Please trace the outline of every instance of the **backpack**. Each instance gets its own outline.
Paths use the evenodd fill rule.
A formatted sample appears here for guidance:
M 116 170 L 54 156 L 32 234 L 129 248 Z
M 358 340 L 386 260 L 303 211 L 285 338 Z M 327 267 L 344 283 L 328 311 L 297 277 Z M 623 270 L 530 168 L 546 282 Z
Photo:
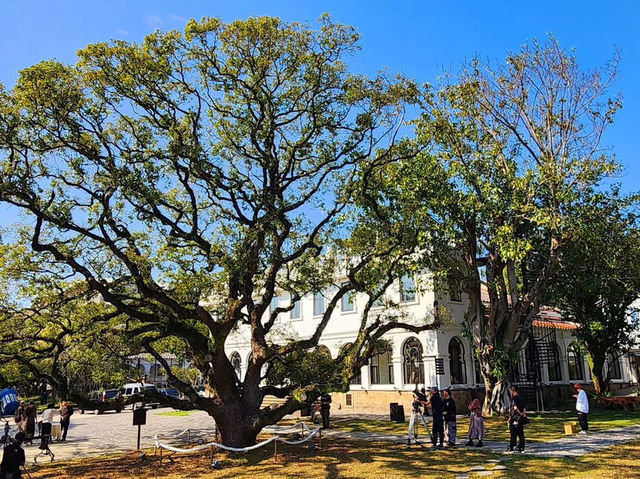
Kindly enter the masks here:
M 74 411 L 73 407 L 69 405 L 67 407 L 67 414 L 70 418 L 71 415 L 73 415 Z

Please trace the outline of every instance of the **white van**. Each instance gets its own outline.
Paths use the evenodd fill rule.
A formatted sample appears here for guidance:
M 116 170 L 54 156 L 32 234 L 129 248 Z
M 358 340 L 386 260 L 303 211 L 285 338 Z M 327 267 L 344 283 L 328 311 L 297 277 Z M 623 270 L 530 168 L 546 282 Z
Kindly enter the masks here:
M 123 396 L 127 397 L 138 393 L 142 391 L 143 387 L 144 386 L 140 383 L 128 383 L 121 387 Z
M 139 393 L 145 389 L 150 389 L 156 391 L 158 390 L 154 385 L 150 384 L 134 383 L 127 383 L 120 388 L 124 398 Z M 160 404 L 156 402 L 151 403 L 147 403 L 145 404 L 153 409 L 156 409 Z M 140 403 L 136 403 L 131 406 L 135 409 L 136 405 Z

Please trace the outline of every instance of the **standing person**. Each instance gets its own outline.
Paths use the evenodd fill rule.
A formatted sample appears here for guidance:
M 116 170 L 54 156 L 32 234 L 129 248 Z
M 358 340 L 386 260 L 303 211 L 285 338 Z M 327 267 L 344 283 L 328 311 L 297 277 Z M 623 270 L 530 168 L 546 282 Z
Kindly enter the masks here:
M 73 407 L 66 401 L 61 402 L 61 407 L 59 411 L 60 415 L 60 421 L 62 432 L 61 441 L 66 441 L 66 438 L 70 422 L 70 417 L 73 413 Z
M 52 403 L 47 405 L 47 407 L 41 416 L 41 435 L 51 435 L 52 425 L 54 416 L 60 412 L 55 408 L 55 404 Z
M 518 393 L 516 385 L 511 385 L 510 390 L 512 401 L 512 406 L 509 417 L 510 441 L 507 451 L 513 451 L 515 446 L 518 451 L 523 452 L 525 448 L 525 440 L 524 427 L 528 420 L 524 403 L 524 401 Z
M 35 434 L 35 428 L 37 424 L 38 420 L 37 415 L 37 409 L 35 405 L 34 401 L 30 401 L 28 405 L 25 410 L 26 425 L 25 426 L 25 434 L 26 436 L 25 441 L 32 445 L 32 439 Z
M 42 405 L 46 404 L 48 397 L 48 392 L 46 382 L 43 381 L 40 385 L 39 390 L 40 388 L 40 404 Z
M 477 439 L 478 441 L 475 447 L 483 447 L 483 440 L 486 434 L 484 419 L 482 413 L 482 407 L 480 402 L 477 398 L 472 401 L 468 407 L 470 413 L 470 422 L 467 446 L 474 446 L 473 440 Z
M 429 401 L 432 411 L 432 417 L 433 421 L 432 426 L 432 450 L 441 449 L 443 448 L 444 436 L 443 406 L 443 402 L 437 387 L 435 386 L 431 388 L 431 397 Z M 439 447 L 437 445 L 439 437 Z
M 588 425 L 589 403 L 588 398 L 586 392 L 582 389 L 580 384 L 575 384 L 574 388 L 577 390 L 577 394 L 574 394 L 573 397 L 576 398 L 576 407 L 578 418 L 581 428 L 580 434 L 586 435 L 588 432 Z
M 15 422 L 18 426 L 21 432 L 25 433 L 26 421 L 26 404 L 23 400 L 19 405 L 14 418 Z
M 21 479 L 21 467 L 24 467 L 25 463 L 25 454 L 24 450 L 21 446 L 25 436 L 24 432 L 19 432 L 15 436 L 13 442 L 6 445 L 3 452 L 3 457 L 0 466 L 0 472 L 4 479 Z
M 457 433 L 456 412 L 456 405 L 454 400 L 451 396 L 450 390 L 446 389 L 443 393 L 444 398 L 443 405 L 443 411 L 445 434 L 448 446 L 455 446 L 456 444 Z
M 331 396 L 326 392 L 321 395 L 320 399 L 321 405 L 321 413 L 322 419 L 323 429 L 328 429 L 329 427 L 330 411 L 332 400 Z

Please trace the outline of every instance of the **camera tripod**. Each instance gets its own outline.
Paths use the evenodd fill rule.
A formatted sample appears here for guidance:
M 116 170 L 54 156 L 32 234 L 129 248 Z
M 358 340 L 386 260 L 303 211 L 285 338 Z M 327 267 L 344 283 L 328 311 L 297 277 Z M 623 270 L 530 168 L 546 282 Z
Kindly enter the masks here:
M 416 422 L 419 417 L 426 428 L 425 429 L 428 435 L 429 429 L 428 423 L 420 407 L 415 407 L 415 405 L 412 409 L 409 425 L 407 437 L 407 449 L 411 446 L 412 442 L 417 445 L 423 446 L 423 443 L 418 440 L 418 425 Z
M 4 432 L 1 438 L 0 439 L 0 446 L 5 446 L 13 442 L 13 440 L 10 436 L 9 434 L 10 430 L 10 426 L 8 421 L 5 419 L 3 419 L 5 423 L 4 428 Z
M 40 436 L 34 436 L 33 439 L 40 439 L 41 441 L 38 447 L 40 451 L 34 458 L 34 464 L 37 464 L 37 459 L 41 456 L 49 456 L 52 463 L 54 461 L 55 455 L 51 450 L 49 446 L 51 439 L 51 431 L 52 427 L 51 423 L 40 423 L 41 430 L 40 432 Z

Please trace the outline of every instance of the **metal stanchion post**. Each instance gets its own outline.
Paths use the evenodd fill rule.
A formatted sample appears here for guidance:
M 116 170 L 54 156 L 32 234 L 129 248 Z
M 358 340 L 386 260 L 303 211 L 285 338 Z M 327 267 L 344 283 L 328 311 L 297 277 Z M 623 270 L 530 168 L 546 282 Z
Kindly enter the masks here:
M 304 423 L 301 423 L 301 437 L 304 438 Z

